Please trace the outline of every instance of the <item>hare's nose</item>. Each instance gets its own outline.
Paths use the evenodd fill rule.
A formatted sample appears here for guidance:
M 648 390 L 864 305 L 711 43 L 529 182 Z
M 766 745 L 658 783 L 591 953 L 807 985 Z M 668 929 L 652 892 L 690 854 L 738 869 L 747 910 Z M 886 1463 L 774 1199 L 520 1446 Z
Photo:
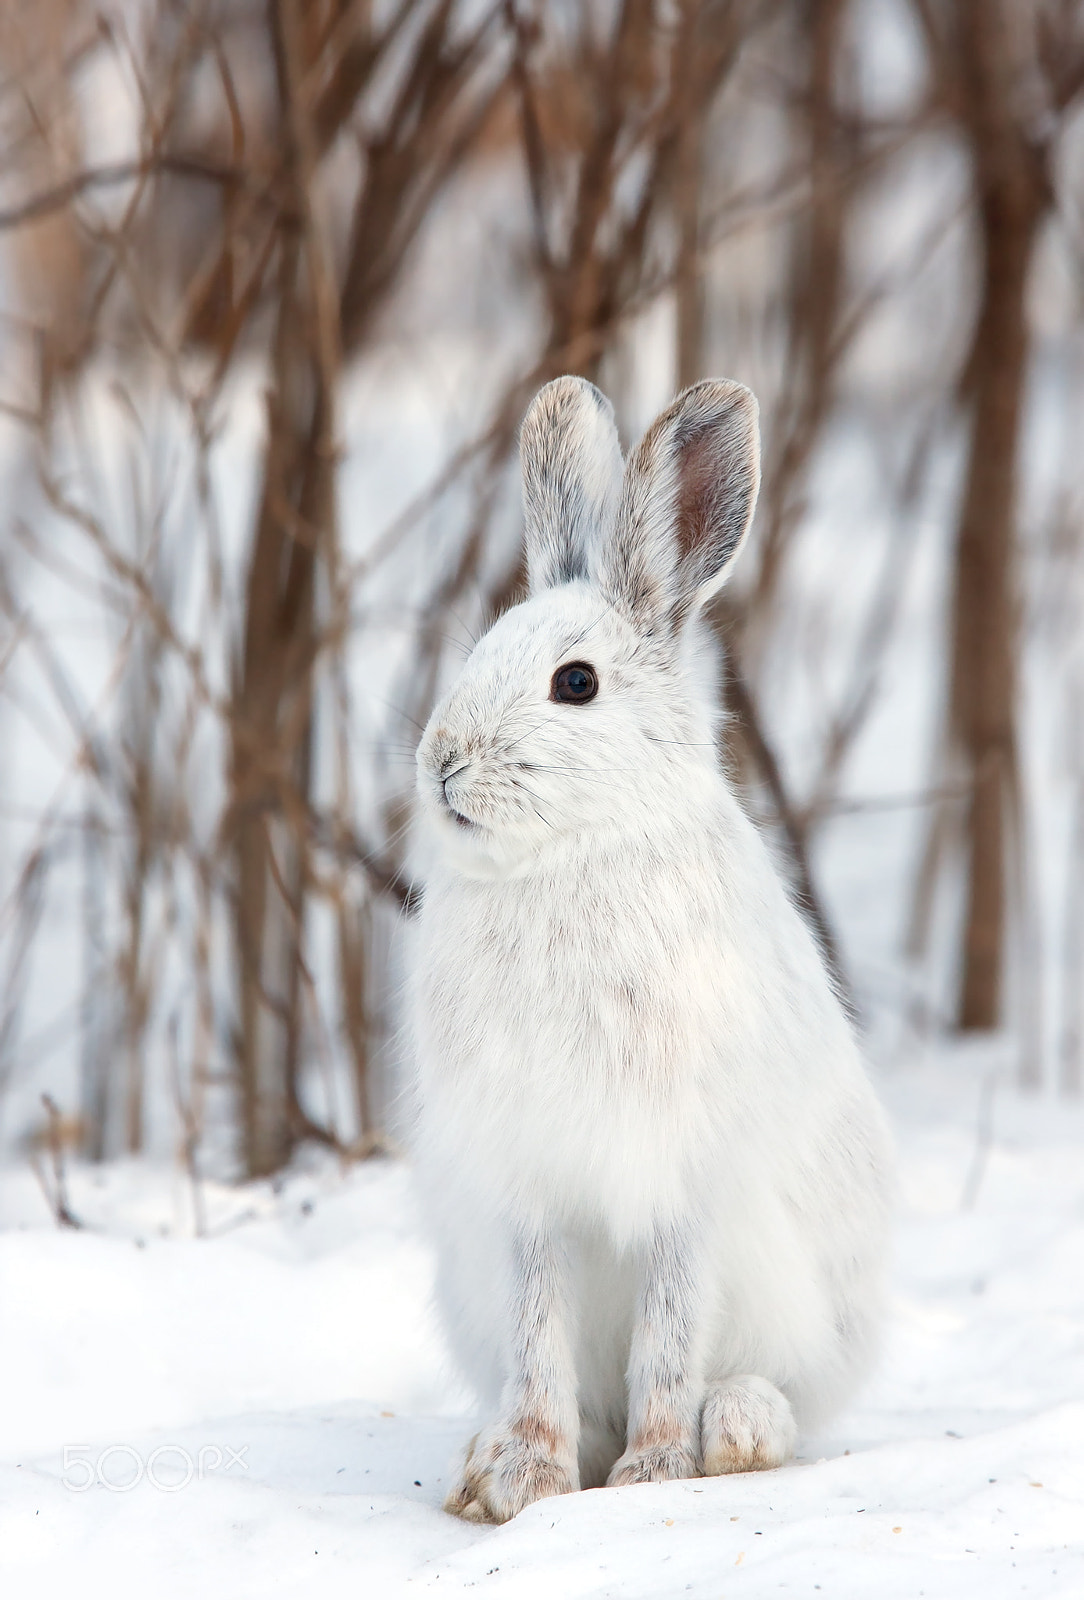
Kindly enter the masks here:
M 467 770 L 469 766 L 469 759 L 462 756 L 455 756 L 445 763 L 441 772 L 441 781 L 445 796 L 447 799 L 447 786 L 450 780 Z

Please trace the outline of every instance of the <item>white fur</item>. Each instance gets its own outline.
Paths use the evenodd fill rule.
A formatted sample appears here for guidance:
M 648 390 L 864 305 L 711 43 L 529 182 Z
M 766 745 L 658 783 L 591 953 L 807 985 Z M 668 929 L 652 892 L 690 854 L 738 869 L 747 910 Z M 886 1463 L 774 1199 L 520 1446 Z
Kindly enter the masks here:
M 886 1218 L 887 1147 L 882 1118 L 814 942 L 720 770 L 695 646 L 697 593 L 715 586 L 700 552 L 689 561 L 683 614 L 676 545 L 653 570 L 659 582 L 646 612 L 640 571 L 628 605 L 601 574 L 636 569 L 635 548 L 613 560 L 613 544 L 637 534 L 605 513 L 597 524 L 598 549 L 575 552 L 584 575 L 534 593 L 487 632 L 428 726 L 418 754 L 421 813 L 439 848 L 422 904 L 413 981 L 413 1038 L 418 1070 L 416 1158 L 440 1251 L 440 1298 L 454 1349 L 495 1419 L 477 1443 L 449 1505 L 460 1514 L 502 1520 L 539 1495 L 607 1479 L 622 1482 L 777 1464 L 791 1451 L 794 1433 L 835 1409 L 868 1365 L 876 1331 Z M 546 449 L 566 479 L 581 466 L 594 505 L 616 505 L 621 455 L 597 441 L 597 398 L 582 385 L 592 427 L 578 428 L 572 392 L 563 435 Z M 587 706 L 550 700 L 554 669 L 574 659 L 592 663 L 601 689 Z M 718 470 L 755 446 L 755 409 L 745 408 L 745 445 L 724 437 Z M 648 492 L 628 475 L 675 470 L 641 455 L 626 469 L 625 504 Z M 753 512 L 745 497 L 723 551 L 728 566 Z M 739 386 L 716 385 L 707 399 L 732 405 Z M 557 549 L 562 531 L 541 526 L 534 537 Z M 688 426 L 689 396 L 666 414 Z M 598 484 L 604 471 L 615 476 L 611 497 Z

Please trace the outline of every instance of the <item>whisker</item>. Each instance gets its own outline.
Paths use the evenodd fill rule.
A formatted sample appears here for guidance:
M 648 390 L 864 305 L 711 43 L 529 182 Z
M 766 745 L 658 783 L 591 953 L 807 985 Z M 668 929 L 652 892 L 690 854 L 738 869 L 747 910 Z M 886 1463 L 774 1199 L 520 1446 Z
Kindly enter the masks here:
M 593 630 L 603 619 L 608 613 L 604 611 L 590 624 L 579 634 L 570 641 L 569 648 L 574 648 L 579 644 L 583 642 Z
M 474 647 L 476 647 L 479 641 L 472 631 L 466 624 L 456 611 L 450 607 L 445 607 L 451 617 L 458 622 L 471 639 Z
M 506 754 L 544 726 L 548 719 L 547 717 L 525 731 L 517 738 L 510 743 L 503 747 L 502 753 Z M 498 726 L 498 733 L 502 730 Z
M 524 793 L 530 796 L 532 803 L 531 808 L 536 816 L 548 826 L 554 828 L 555 824 L 540 811 L 536 803 L 540 799 L 529 786 L 517 780 L 513 780 L 514 787 L 521 789 Z
M 388 700 L 383 700 L 383 704 L 392 711 L 414 726 L 420 734 L 424 734 L 425 730 L 425 725 L 421 723 L 407 711 Z
M 440 636 L 444 643 L 459 651 L 464 659 L 468 659 L 472 652 L 471 648 L 462 641 L 449 634 L 441 632 Z
M 584 774 L 598 776 L 619 773 L 636 773 L 639 769 L 634 766 L 622 768 L 618 767 L 578 767 L 566 765 L 556 765 L 520 762 L 520 766 L 522 770 L 539 772 Z

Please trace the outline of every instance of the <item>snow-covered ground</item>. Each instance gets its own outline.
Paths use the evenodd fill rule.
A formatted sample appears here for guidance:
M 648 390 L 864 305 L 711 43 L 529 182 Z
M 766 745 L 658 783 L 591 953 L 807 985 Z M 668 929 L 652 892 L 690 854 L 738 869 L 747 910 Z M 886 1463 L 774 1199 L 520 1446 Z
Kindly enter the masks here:
M 449 1371 L 428 1306 L 431 1261 L 413 1220 L 408 1169 L 398 1162 L 294 1172 L 279 1189 L 209 1190 L 210 1238 L 190 1237 L 190 1195 L 171 1171 L 137 1166 L 71 1172 L 71 1205 L 88 1226 L 81 1233 L 55 1230 L 33 1178 L 13 1169 L 0 1183 L 0 1591 L 5 1597 L 144 1596 L 198 1600 L 479 1593 L 505 1597 L 727 1597 L 820 1593 L 841 1600 L 1084 1596 L 1084 1111 L 1000 1089 L 983 1099 L 989 1060 L 958 1053 L 882 1075 L 900 1146 L 901 1192 L 891 1329 L 878 1377 L 827 1436 L 803 1441 L 798 1461 L 776 1473 L 581 1494 L 538 1504 L 499 1530 L 460 1524 L 439 1510 L 451 1459 L 471 1430 L 470 1401 Z

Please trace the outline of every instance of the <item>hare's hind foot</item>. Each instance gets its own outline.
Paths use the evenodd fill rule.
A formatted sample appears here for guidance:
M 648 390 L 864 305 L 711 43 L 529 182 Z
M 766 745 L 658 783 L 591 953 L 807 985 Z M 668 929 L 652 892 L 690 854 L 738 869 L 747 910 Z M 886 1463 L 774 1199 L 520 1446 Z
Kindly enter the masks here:
M 462 1474 L 444 1501 L 445 1511 L 469 1521 L 484 1523 L 504 1523 L 528 1505 L 543 1498 L 574 1491 L 579 1488 L 574 1451 L 567 1450 L 549 1429 L 530 1428 L 524 1421 L 508 1425 L 496 1424 L 476 1437 L 469 1446 Z
M 709 1389 L 701 1413 L 701 1438 L 704 1472 L 708 1476 L 775 1468 L 787 1461 L 793 1453 L 796 1437 L 796 1422 L 789 1402 L 769 1381 L 754 1375 L 742 1375 L 715 1385 Z

